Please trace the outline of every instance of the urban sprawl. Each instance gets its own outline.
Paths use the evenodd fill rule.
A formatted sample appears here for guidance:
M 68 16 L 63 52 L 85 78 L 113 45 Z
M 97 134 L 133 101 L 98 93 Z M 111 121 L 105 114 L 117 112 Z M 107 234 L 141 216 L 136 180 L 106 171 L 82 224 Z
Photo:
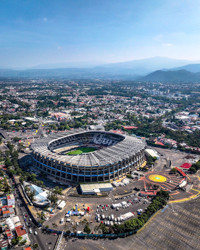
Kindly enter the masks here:
M 183 210 L 175 205 L 193 202 L 200 194 L 199 176 L 200 162 L 200 83 L 175 83 L 97 80 L 13 79 L 2 79 L 0 83 L 0 240 L 0 249 L 64 249 L 77 240 L 84 239 L 88 246 L 92 244 L 89 240 L 115 239 L 129 237 L 142 229 L 145 224 L 161 211 L 164 219 L 173 203 L 172 210 Z M 192 248 L 197 249 L 198 241 L 192 241 Z M 198 228 L 198 221 L 193 221 L 194 228 Z M 199 237 L 197 229 L 193 235 Z

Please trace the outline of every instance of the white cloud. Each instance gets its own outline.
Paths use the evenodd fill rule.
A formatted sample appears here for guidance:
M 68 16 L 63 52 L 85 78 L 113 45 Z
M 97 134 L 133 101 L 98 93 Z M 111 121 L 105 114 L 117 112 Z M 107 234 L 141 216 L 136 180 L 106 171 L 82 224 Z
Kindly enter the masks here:
M 48 19 L 45 17 L 43 19 L 44 22 L 47 22 Z

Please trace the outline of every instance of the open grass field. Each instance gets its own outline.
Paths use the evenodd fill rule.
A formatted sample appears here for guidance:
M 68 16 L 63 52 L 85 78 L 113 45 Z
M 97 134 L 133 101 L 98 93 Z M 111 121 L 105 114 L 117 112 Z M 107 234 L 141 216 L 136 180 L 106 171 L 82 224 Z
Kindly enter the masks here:
M 80 147 L 75 150 L 73 150 L 67 153 L 67 155 L 79 155 L 80 154 L 92 152 L 96 150 L 95 148 L 91 147 Z

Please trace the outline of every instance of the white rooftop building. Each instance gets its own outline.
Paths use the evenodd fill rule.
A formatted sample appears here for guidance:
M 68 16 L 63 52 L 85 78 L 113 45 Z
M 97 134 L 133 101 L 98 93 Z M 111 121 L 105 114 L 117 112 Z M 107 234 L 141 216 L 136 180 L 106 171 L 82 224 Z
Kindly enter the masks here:
M 113 190 L 113 186 L 109 183 L 98 183 L 96 184 L 84 184 L 80 185 L 81 190 L 82 194 L 95 194 L 101 192 L 108 192 Z
M 160 158 L 158 153 L 156 153 L 158 152 L 152 149 L 145 149 L 145 152 L 147 156 L 156 157 L 158 160 Z

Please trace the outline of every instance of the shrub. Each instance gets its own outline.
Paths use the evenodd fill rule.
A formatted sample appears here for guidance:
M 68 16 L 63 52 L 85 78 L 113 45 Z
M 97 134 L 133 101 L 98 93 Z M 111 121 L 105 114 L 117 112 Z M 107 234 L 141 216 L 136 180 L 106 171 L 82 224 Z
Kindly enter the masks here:
M 87 232 L 85 233 L 90 234 L 91 230 L 88 224 L 89 223 L 87 223 L 84 228 L 84 232 Z

